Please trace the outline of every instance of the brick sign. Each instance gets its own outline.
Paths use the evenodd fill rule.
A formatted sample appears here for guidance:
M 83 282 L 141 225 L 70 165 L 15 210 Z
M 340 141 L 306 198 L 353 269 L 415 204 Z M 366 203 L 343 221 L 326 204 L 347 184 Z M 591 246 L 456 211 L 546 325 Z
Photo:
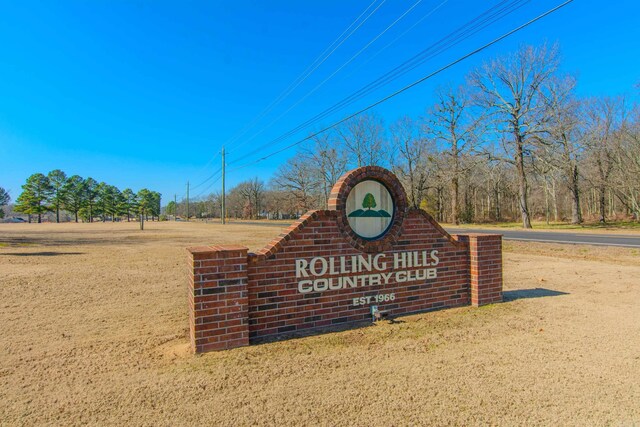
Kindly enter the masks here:
M 251 253 L 243 246 L 214 246 L 189 248 L 190 343 L 196 352 L 227 349 L 261 341 L 313 332 L 339 325 L 361 322 L 376 316 L 393 316 L 472 304 L 476 306 L 502 301 L 502 265 L 501 236 L 490 234 L 450 235 L 425 211 L 408 207 L 404 188 L 392 173 L 380 167 L 362 167 L 346 173 L 332 189 L 328 210 L 310 211 L 259 252 Z

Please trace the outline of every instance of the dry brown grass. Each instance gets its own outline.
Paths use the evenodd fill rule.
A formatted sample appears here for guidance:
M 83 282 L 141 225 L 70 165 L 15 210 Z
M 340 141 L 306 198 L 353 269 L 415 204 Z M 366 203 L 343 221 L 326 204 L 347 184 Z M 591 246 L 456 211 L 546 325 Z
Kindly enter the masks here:
M 257 249 L 281 231 L 276 227 L 174 223 L 147 223 L 147 230 L 140 232 L 135 224 L 0 224 L 0 424 L 103 425 L 376 425 L 639 425 L 640 413 L 640 255 L 629 250 L 576 247 L 527 243 L 506 245 L 505 272 L 506 303 L 479 308 L 464 308 L 416 315 L 359 329 L 196 356 L 187 353 L 187 322 L 184 263 L 186 246 L 231 242 Z
M 544 243 L 537 242 L 534 244 L 528 242 L 503 240 L 503 252 L 518 254 L 537 255 L 567 259 L 603 262 L 604 263 L 635 266 L 640 266 L 640 249 L 636 248 L 614 247 L 587 245 L 562 244 Z

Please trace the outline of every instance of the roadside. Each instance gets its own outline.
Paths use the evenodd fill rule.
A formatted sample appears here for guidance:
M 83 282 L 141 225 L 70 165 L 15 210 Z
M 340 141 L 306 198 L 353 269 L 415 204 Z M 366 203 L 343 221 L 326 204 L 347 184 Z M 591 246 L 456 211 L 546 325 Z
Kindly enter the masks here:
M 533 229 L 523 229 L 521 223 L 512 222 L 504 223 L 475 223 L 454 225 L 450 223 L 440 223 L 444 228 L 470 228 L 475 229 L 480 228 L 484 229 L 507 230 L 517 230 L 527 232 L 543 231 L 548 232 L 562 232 L 598 234 L 636 234 L 640 235 L 640 222 L 626 221 L 611 222 L 606 224 L 594 223 L 584 223 L 579 225 L 569 224 L 564 222 L 547 224 L 546 222 L 534 221 L 532 224 Z

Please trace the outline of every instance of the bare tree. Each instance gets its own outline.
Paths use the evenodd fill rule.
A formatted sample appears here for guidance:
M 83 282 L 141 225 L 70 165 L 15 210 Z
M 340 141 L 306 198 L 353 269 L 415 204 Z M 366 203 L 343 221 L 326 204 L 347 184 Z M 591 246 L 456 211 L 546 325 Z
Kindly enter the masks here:
M 243 218 L 254 219 L 259 218 L 263 210 L 265 194 L 266 191 L 264 183 L 256 177 L 251 179 L 241 182 L 230 190 L 226 200 L 226 206 L 228 209 L 229 215 L 238 218 Z
M 509 165 L 502 162 L 492 161 L 488 161 L 485 163 L 475 163 L 480 165 L 484 165 L 484 173 L 485 177 L 484 182 L 486 183 L 488 196 L 491 201 L 488 217 L 495 221 L 503 221 L 503 207 L 504 199 L 510 199 L 510 192 L 508 184 L 509 170 L 506 169 Z
M 308 159 L 300 156 L 296 156 L 289 159 L 286 163 L 281 166 L 273 177 L 271 186 L 277 190 L 288 192 L 294 195 L 298 209 L 304 212 L 317 206 L 315 195 L 318 188 L 318 183 L 314 176 L 313 169 Z
M 544 213 L 547 225 L 549 224 L 552 214 L 555 222 L 559 221 L 558 194 L 557 182 L 561 179 L 559 175 L 563 171 L 557 167 L 558 162 L 557 153 L 552 149 L 553 145 L 541 145 L 534 159 L 534 170 L 536 173 L 534 179 L 539 189 L 542 189 L 544 201 Z
M 242 194 L 244 195 L 248 203 L 248 206 L 249 218 L 259 218 L 262 210 L 262 205 L 265 189 L 265 184 L 256 177 L 255 178 L 245 181 L 241 187 Z
M 247 202 L 244 196 L 241 188 L 239 184 L 229 190 L 226 196 L 226 204 L 227 216 L 235 218 L 243 218 L 245 207 Z
M 607 190 L 610 186 L 610 178 L 614 165 L 614 134 L 622 128 L 625 117 L 625 103 L 623 98 L 604 97 L 589 100 L 585 109 L 586 130 L 585 134 L 587 147 L 589 154 L 589 160 L 594 167 L 595 173 L 592 179 L 599 193 L 598 203 L 599 213 L 599 221 L 602 223 L 606 222 L 606 200 Z
M 620 199 L 632 214 L 638 222 L 640 219 L 640 178 L 640 139 L 640 108 L 635 106 L 629 119 L 625 123 L 619 134 L 620 138 L 616 148 L 615 155 L 616 167 L 614 179 L 615 187 L 620 194 Z
M 409 117 L 405 117 L 390 126 L 391 141 L 394 152 L 396 149 L 398 153 L 392 160 L 392 169 L 402 182 L 407 190 L 410 207 L 419 208 L 427 188 L 427 176 L 428 174 L 426 161 L 427 157 L 427 143 L 420 131 L 418 124 Z
M 451 222 L 458 225 L 460 221 L 459 209 L 460 205 L 460 179 L 463 172 L 463 158 L 468 156 L 477 144 L 481 118 L 480 114 L 475 115 L 471 112 L 470 99 L 462 87 L 455 89 L 450 88 L 438 90 L 436 94 L 437 102 L 428 113 L 426 121 L 426 133 L 433 138 L 441 145 L 441 151 L 445 158 L 446 165 L 443 169 L 448 177 L 450 183 L 451 211 Z
M 386 146 L 384 136 L 384 129 L 382 121 L 379 117 L 368 114 L 362 114 L 347 121 L 335 129 L 344 145 L 345 149 L 348 154 L 350 162 L 357 167 L 376 165 L 385 165 L 385 160 Z
M 492 60 L 470 74 L 469 81 L 477 90 L 475 94 L 475 101 L 491 115 L 497 132 L 502 134 L 505 151 L 510 157 L 509 161 L 515 165 L 518 178 L 519 204 L 524 228 L 531 228 L 531 223 L 528 205 L 528 191 L 526 157 L 531 155 L 532 148 L 538 142 L 546 127 L 544 97 L 539 96 L 543 85 L 553 74 L 558 66 L 558 51 L 557 46 L 548 47 L 544 45 L 540 47 L 523 46 L 515 53 L 504 57 Z
M 207 207 L 207 211 L 210 212 L 211 217 L 215 218 L 216 217 L 220 218 L 222 210 L 222 195 L 221 191 L 217 191 L 207 195 L 205 199 L 205 203 Z
M 579 167 L 579 156 L 583 150 L 583 136 L 580 131 L 582 127 L 579 109 L 579 101 L 575 98 L 574 91 L 577 81 L 571 76 L 550 78 L 546 84 L 547 90 L 542 94 L 546 97 L 547 115 L 549 121 L 548 134 L 545 138 L 547 144 L 540 147 L 545 151 L 541 158 L 549 167 L 562 172 L 563 178 L 571 197 L 571 224 L 578 224 L 582 222 L 582 216 L 580 204 Z
M 273 189 L 266 192 L 265 197 L 265 207 L 271 219 L 287 219 L 298 218 L 300 215 L 297 202 L 295 195 L 288 191 L 274 190 Z
M 347 159 L 344 153 L 337 149 L 333 134 L 326 132 L 313 138 L 313 147 L 304 151 L 302 155 L 308 159 L 308 165 L 311 166 L 313 179 L 317 181 L 316 185 L 321 191 L 325 207 L 327 206 L 331 190 L 340 177 L 347 171 Z

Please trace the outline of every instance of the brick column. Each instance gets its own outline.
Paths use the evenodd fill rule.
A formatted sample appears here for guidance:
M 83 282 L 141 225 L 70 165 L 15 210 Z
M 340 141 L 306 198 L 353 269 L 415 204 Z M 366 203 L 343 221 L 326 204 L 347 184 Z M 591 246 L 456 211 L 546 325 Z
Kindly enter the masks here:
M 191 347 L 196 353 L 233 348 L 249 344 L 248 311 L 247 248 L 242 246 L 209 246 L 188 248 L 189 282 L 190 333 Z
M 493 303 L 502 302 L 502 290 L 503 286 L 502 265 L 502 236 L 495 234 L 471 234 L 467 235 L 459 235 L 458 240 L 467 242 L 469 246 L 470 272 L 470 284 L 471 304 L 476 307 Z

